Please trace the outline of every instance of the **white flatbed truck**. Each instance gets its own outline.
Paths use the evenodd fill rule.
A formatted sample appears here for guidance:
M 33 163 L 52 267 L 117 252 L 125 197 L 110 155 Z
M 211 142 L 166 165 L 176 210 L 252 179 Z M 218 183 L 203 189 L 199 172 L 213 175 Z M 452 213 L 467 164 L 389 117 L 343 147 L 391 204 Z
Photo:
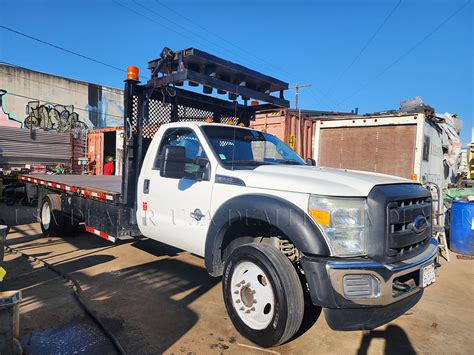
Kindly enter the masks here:
M 257 110 L 272 107 L 289 107 L 282 94 L 289 84 L 195 49 L 173 52 L 165 48 L 159 60 L 150 62 L 151 79 L 141 86 L 135 71 L 131 69 L 125 85 L 125 130 L 123 176 L 75 176 L 29 175 L 19 176 L 22 181 L 37 186 L 39 217 L 45 236 L 73 233 L 81 222 L 88 231 L 113 242 L 117 239 L 144 236 L 202 256 L 209 274 L 222 279 L 224 300 L 230 319 L 242 335 L 264 347 L 275 346 L 291 339 L 301 326 L 303 317 L 310 307 L 322 307 L 328 324 L 336 330 L 372 329 L 395 319 L 416 304 L 423 294 L 424 288 L 434 281 L 438 246 L 431 229 L 431 195 L 423 186 L 407 179 L 366 172 L 319 168 L 305 161 L 273 135 L 246 128 Z M 227 93 L 231 101 L 176 88 L 185 81 L 203 85 L 205 92 Z M 249 98 L 268 103 L 261 105 L 246 105 Z M 244 105 L 234 100 L 241 95 Z M 280 97 L 270 95 L 279 90 Z

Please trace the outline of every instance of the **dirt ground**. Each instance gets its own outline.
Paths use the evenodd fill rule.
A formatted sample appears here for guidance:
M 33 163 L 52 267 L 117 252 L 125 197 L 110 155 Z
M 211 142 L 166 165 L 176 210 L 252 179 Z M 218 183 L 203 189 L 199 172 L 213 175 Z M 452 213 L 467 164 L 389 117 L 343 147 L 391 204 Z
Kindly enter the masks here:
M 147 239 L 115 245 L 85 232 L 75 237 L 61 238 L 44 238 L 33 216 L 34 208 L 0 205 L 0 216 L 13 225 L 6 244 L 22 252 L 44 259 L 80 282 L 88 305 L 115 335 L 128 353 L 139 354 L 174 353 L 222 353 L 227 354 L 258 353 L 305 354 L 309 352 L 322 353 L 369 354 L 392 353 L 472 353 L 474 346 L 474 260 L 456 258 L 456 254 L 451 254 L 451 262 L 441 261 L 436 283 L 427 289 L 421 301 L 412 309 L 395 321 L 370 332 L 335 332 L 328 327 L 322 314 L 311 328 L 290 342 L 272 349 L 259 349 L 237 333 L 227 316 L 222 298 L 220 281 L 207 275 L 202 258 Z M 15 253 L 7 252 L 5 256 L 5 267 L 8 273 L 0 290 L 22 290 L 21 315 L 21 342 L 26 352 L 35 354 L 83 352 L 90 353 L 114 353 L 114 349 L 103 334 L 78 305 L 69 285 L 63 279 L 40 263 L 29 260 Z

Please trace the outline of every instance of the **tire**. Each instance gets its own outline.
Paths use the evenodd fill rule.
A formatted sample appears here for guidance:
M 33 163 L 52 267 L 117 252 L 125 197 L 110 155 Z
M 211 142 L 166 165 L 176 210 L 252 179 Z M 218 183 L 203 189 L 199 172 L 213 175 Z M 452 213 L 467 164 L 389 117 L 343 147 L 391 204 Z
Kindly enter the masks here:
M 237 330 L 246 338 L 263 347 L 270 347 L 282 344 L 290 339 L 300 328 L 304 314 L 304 295 L 300 280 L 295 269 L 289 260 L 277 249 L 272 246 L 263 244 L 245 244 L 235 249 L 225 263 L 223 278 L 223 293 L 225 305 L 230 318 Z
M 61 213 L 61 202 L 60 195 L 56 194 L 48 194 L 42 200 L 39 212 L 41 229 L 45 237 L 58 236 L 63 236 L 65 231 L 64 224 L 64 219 Z

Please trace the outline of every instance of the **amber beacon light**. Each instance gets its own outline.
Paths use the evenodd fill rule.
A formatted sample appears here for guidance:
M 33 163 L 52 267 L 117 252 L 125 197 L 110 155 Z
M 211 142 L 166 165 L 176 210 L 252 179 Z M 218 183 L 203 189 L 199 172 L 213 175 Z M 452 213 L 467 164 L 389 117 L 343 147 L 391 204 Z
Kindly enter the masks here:
M 133 80 L 138 81 L 139 75 L 139 68 L 135 66 L 128 66 L 127 69 L 127 80 Z

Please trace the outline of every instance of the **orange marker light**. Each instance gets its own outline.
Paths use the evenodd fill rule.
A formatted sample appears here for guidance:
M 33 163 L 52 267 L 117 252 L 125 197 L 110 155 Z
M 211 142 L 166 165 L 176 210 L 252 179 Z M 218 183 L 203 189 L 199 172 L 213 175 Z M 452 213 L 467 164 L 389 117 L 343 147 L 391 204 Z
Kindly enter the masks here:
M 416 181 L 417 181 L 417 174 L 416 173 L 412 173 L 411 176 L 411 180 Z
M 329 211 L 318 210 L 314 209 L 310 209 L 309 211 L 312 217 L 320 224 L 324 226 L 330 226 L 330 220 L 331 220 Z
M 127 80 L 133 80 L 138 81 L 139 77 L 139 68 L 135 66 L 128 66 L 127 69 Z

